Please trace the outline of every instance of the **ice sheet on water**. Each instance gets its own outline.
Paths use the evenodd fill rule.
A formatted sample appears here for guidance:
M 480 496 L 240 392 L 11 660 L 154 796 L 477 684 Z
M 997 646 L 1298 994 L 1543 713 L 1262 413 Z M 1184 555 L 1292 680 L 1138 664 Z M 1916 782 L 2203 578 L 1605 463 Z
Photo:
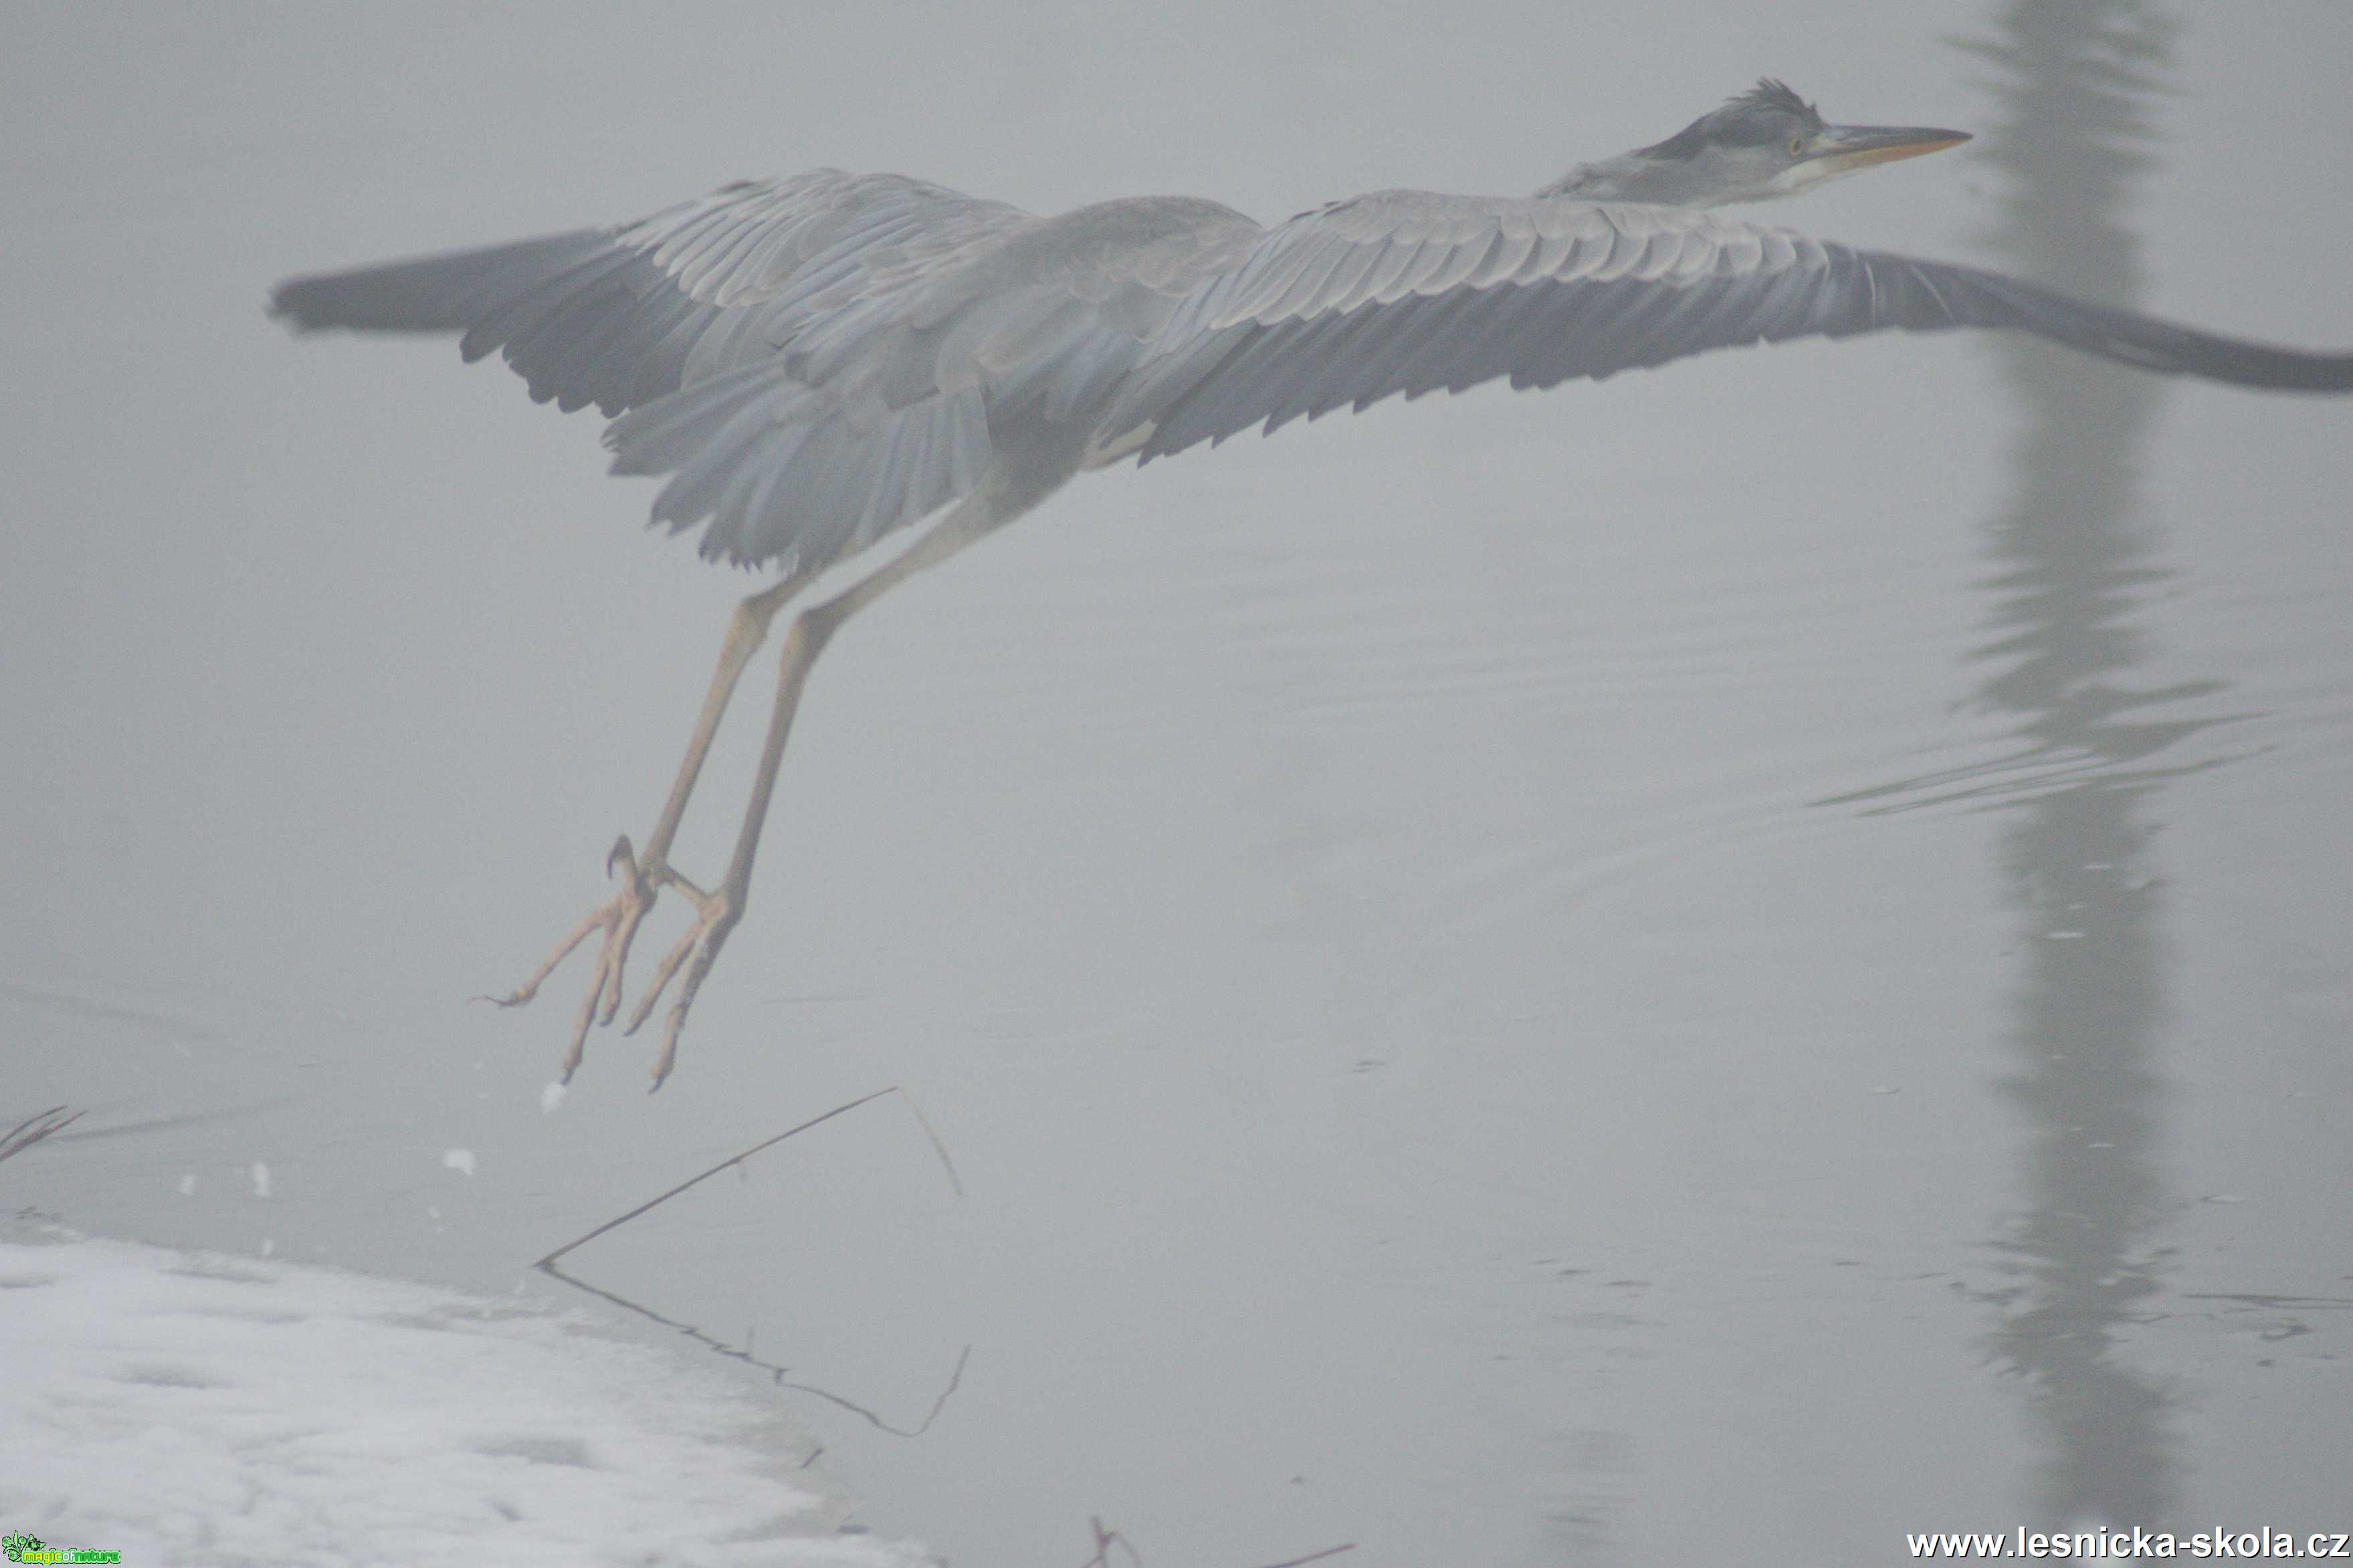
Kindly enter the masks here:
M 0 1531 L 36 1533 L 52 1546 L 120 1550 L 125 1563 L 243 1563 L 761 1564 L 782 1568 L 917 1568 L 933 1559 L 913 1546 L 839 1531 L 848 1508 L 806 1464 L 813 1447 L 754 1389 L 551 1307 L 274 1261 L 188 1253 L 21 1228 L 0 1238 L 0 1336 L 9 1408 L 0 1426 Z

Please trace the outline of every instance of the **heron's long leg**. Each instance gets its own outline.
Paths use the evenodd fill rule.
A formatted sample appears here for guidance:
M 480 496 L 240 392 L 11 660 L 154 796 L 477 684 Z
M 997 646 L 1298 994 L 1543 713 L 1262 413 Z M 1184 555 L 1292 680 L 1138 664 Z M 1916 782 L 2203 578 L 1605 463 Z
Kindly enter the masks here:
M 1035 502 L 1032 495 L 1008 506 L 1007 494 L 983 489 L 960 504 L 913 545 L 876 572 L 839 594 L 801 612 L 787 629 L 782 647 L 775 706 L 744 819 L 723 881 L 701 900 L 697 921 L 662 959 L 626 1027 L 632 1033 L 645 1023 L 672 977 L 683 968 L 679 993 L 668 1015 L 664 1044 L 653 1069 L 653 1088 L 658 1089 L 673 1068 L 680 1036 L 697 992 L 746 906 L 751 873 L 790 728 L 811 668 L 831 637 L 844 621 L 892 586 L 957 552 Z
M 794 574 L 764 592 L 744 599 L 733 613 L 720 658 L 679 774 L 649 840 L 639 867 L 668 875 L 667 856 L 708 751 L 737 681 L 762 643 L 776 612 L 808 579 Z
M 607 859 L 608 873 L 617 861 L 626 874 L 622 890 L 590 912 L 522 985 L 505 996 L 491 998 L 503 1007 L 529 1003 L 546 978 L 589 934 L 602 929 L 604 935 L 591 983 L 576 1017 L 563 1071 L 567 1082 L 580 1062 L 590 1025 L 612 1020 L 622 1000 L 625 961 L 637 931 L 664 884 L 675 885 L 698 901 L 707 897 L 669 867 L 667 858 L 701 769 L 736 684 L 780 608 L 808 578 L 796 573 L 759 594 L 745 597 L 733 613 L 716 667 L 677 779 L 642 853 L 634 850 L 626 834 L 617 838 Z

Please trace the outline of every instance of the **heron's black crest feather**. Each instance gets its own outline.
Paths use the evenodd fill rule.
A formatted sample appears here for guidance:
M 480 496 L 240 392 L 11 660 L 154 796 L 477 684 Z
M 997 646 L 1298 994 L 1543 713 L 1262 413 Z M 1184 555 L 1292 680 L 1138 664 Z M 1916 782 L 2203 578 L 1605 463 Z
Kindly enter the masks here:
M 1755 88 L 1737 95 L 1668 140 L 1636 151 L 1638 156 L 1688 162 L 1711 146 L 1752 146 L 1775 143 L 1788 134 L 1793 120 L 1810 129 L 1820 129 L 1823 122 L 1815 107 L 1777 79 L 1764 78 Z
M 1821 117 L 1813 104 L 1804 100 L 1783 81 L 1769 78 L 1760 78 L 1756 87 L 1727 100 L 1727 108 L 1743 106 L 1778 109 L 1805 117 L 1819 124 Z

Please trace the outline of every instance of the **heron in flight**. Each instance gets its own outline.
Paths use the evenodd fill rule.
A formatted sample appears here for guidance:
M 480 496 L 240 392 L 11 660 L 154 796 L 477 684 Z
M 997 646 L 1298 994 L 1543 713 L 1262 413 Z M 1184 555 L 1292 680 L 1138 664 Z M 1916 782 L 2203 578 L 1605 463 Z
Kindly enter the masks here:
M 1157 196 L 1109 201 L 1048 218 L 911 178 L 828 170 L 733 184 L 636 222 L 291 280 L 275 290 L 270 310 L 297 328 L 459 333 L 467 361 L 499 351 L 540 401 L 601 410 L 615 473 L 670 476 L 651 510 L 675 533 L 701 525 L 701 553 L 775 574 L 735 609 L 681 770 L 649 838 L 617 840 L 606 866 L 620 883 L 502 1005 L 522 1005 L 591 935 L 600 942 L 563 1068 L 568 1082 L 591 1027 L 617 1016 L 631 943 L 661 891 L 674 889 L 696 913 L 655 969 L 626 1026 L 634 1033 L 677 982 L 652 1083 L 667 1078 L 697 993 L 746 907 L 754 862 L 793 717 L 813 663 L 845 621 L 884 592 L 1023 514 L 1086 469 L 1172 455 L 1246 429 L 1507 377 L 1514 388 L 1542 388 L 1736 345 L 1895 329 L 2010 328 L 2137 367 L 2258 387 L 2319 392 L 2353 390 L 2353 356 L 2269 348 L 2073 300 L 1982 269 L 1842 247 L 1718 212 L 1968 140 L 1955 130 L 1831 124 L 1783 84 L 1767 79 L 1657 144 L 1577 167 L 1526 198 L 1383 191 L 1335 202 L 1270 227 L 1208 200 Z M 789 622 L 765 743 L 732 858 L 708 889 L 670 864 L 671 844 L 730 694 L 780 609 L 816 577 L 895 531 L 930 522 L 903 551 Z

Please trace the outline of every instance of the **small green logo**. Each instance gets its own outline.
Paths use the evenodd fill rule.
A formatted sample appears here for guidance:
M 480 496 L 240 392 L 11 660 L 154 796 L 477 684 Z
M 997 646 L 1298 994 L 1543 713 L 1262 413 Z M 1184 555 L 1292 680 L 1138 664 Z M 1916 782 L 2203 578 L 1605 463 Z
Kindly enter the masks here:
M 11 1563 L 61 1564 L 121 1563 L 121 1553 L 116 1551 L 95 1551 L 85 1549 L 62 1550 L 48 1547 L 37 1535 L 12 1533 L 0 1538 L 0 1553 Z

